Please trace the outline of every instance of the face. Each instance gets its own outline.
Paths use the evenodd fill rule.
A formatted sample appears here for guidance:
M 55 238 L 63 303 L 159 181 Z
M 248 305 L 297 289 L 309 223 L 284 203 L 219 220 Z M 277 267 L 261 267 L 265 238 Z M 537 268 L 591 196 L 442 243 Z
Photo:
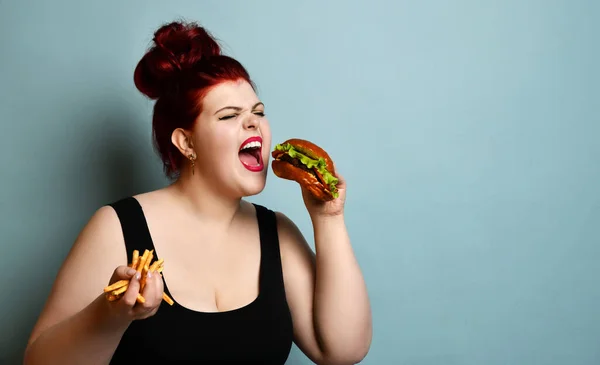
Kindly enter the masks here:
M 250 84 L 244 81 L 222 83 L 211 89 L 203 98 L 202 111 L 191 133 L 191 138 L 193 142 L 193 149 L 197 156 L 195 174 L 200 177 L 226 195 L 238 197 L 254 195 L 262 191 L 265 187 L 271 140 L 271 135 L 268 121 L 265 115 L 265 107 L 260 101 Z

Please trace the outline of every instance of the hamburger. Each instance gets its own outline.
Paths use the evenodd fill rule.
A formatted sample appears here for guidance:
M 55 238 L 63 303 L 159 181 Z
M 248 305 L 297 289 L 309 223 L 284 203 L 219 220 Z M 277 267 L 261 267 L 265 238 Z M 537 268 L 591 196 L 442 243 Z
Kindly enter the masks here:
M 337 186 L 339 179 L 335 176 L 335 172 L 331 158 L 322 148 L 309 141 L 295 138 L 276 145 L 272 153 L 273 160 L 272 167 L 274 174 L 280 178 L 295 181 L 308 190 L 317 200 L 324 201 L 329 201 L 339 197 Z

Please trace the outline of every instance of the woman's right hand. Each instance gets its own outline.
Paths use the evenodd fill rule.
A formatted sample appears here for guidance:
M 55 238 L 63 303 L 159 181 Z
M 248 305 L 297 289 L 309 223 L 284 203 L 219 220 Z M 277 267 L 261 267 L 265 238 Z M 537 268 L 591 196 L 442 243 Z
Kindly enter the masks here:
M 109 285 L 122 280 L 129 280 L 128 288 L 119 299 L 111 301 L 106 299 L 110 312 L 115 320 L 132 322 L 133 320 L 144 319 L 154 315 L 157 311 L 162 301 L 163 287 L 162 275 L 157 272 L 149 272 L 145 280 L 145 284 L 141 294 L 146 301 L 140 304 L 137 300 L 140 290 L 140 283 L 141 279 L 140 274 L 133 268 L 124 265 L 116 268 L 110 280 Z

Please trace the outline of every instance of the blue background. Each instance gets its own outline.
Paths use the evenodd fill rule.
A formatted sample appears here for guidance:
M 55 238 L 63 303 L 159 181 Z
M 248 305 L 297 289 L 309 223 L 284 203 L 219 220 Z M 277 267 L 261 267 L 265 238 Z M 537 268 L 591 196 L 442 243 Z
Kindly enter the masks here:
M 599 1 L 297 1 L 150 1 L 0 0 L 0 175 L 0 238 L 2 249 L 0 364 L 18 363 L 30 332 L 60 265 L 80 229 L 99 206 L 123 196 L 164 186 L 160 162 L 151 147 L 151 103 L 134 89 L 132 72 L 159 25 L 181 17 L 200 22 L 223 41 L 225 51 L 247 65 L 265 102 L 276 141 L 294 137 L 309 138 L 327 149 L 348 181 L 347 220 L 353 243 L 367 280 L 374 314 L 374 340 L 365 364 L 567 364 L 600 364 L 600 145 Z M 251 199 L 289 214 L 312 242 L 311 226 L 296 185 L 270 175 L 265 192 Z M 305 357 L 295 348 L 288 363 L 309 364 Z

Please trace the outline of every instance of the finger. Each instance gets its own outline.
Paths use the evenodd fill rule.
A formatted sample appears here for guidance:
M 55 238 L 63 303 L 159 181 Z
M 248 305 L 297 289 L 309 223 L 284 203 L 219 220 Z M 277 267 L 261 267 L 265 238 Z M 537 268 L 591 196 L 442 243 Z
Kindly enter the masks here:
M 346 181 L 343 175 L 339 174 L 336 170 L 336 178 L 338 179 L 337 188 L 340 189 L 345 189 L 346 187 Z
M 147 308 L 152 308 L 156 307 L 159 303 L 162 295 L 161 283 L 160 277 L 156 272 L 149 271 L 146 280 L 146 284 L 142 292 L 142 294 L 147 302 L 143 304 Z
M 140 284 L 139 280 L 139 276 L 136 274 L 130 281 L 127 289 L 123 295 L 122 300 L 127 306 L 131 307 L 135 305 L 139 292 Z
M 164 285 L 162 277 L 159 273 L 153 271 L 152 275 L 153 275 L 152 279 L 154 282 L 154 292 L 156 295 L 156 311 L 162 305 L 164 296 L 165 296 L 164 289 Z M 174 303 L 170 303 L 171 306 Z
M 114 283 L 120 280 L 128 280 L 132 278 L 136 271 L 128 266 L 123 265 L 116 268 L 109 282 L 109 285 Z
M 134 310 L 136 312 L 135 316 L 140 319 L 147 318 L 153 315 L 157 310 L 160 304 L 156 298 L 156 293 L 154 288 L 156 284 L 153 275 L 150 275 L 150 277 L 146 277 L 146 283 L 144 287 L 140 292 L 140 296 L 145 299 L 142 301 L 138 300 L 138 304 Z
M 162 294 L 164 290 L 164 285 L 162 277 L 158 272 L 154 271 L 152 271 L 152 278 L 155 284 L 155 289 L 158 298 L 162 298 Z

